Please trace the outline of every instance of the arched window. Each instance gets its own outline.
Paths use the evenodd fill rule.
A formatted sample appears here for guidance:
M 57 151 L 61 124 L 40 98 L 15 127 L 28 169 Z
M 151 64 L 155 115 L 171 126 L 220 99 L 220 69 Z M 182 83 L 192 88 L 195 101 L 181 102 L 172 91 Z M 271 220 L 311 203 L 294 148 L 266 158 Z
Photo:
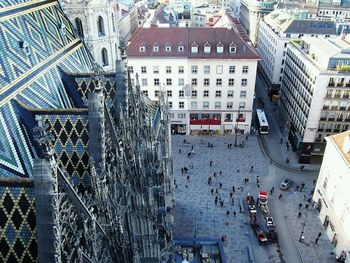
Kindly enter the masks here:
M 100 15 L 98 18 L 98 32 L 99 36 L 103 36 L 105 35 L 104 22 L 102 17 Z
M 109 64 L 108 61 L 108 54 L 106 48 L 103 48 L 101 52 L 102 58 L 102 64 L 103 66 L 107 66 Z
M 83 28 L 81 20 L 78 18 L 76 18 L 75 21 L 75 27 L 79 36 L 82 37 L 84 36 Z

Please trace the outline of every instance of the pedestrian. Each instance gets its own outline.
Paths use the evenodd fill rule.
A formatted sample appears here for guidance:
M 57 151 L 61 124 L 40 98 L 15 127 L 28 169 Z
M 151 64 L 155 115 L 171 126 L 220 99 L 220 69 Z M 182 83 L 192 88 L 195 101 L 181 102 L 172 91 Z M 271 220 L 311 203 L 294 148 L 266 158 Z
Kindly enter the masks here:
M 283 144 L 283 138 L 280 138 L 280 144 Z
M 187 180 L 189 183 L 190 179 L 190 176 L 187 176 Z
M 231 199 L 231 203 L 234 207 L 235 203 L 234 198 Z
M 181 172 L 183 176 L 184 170 L 184 168 L 181 168 Z
M 319 240 L 318 236 L 315 240 L 315 244 L 317 244 Z
M 219 171 L 219 175 L 221 176 L 222 175 L 222 171 Z
M 227 217 L 229 217 L 230 213 L 230 211 L 228 209 L 226 213 Z
M 300 218 L 302 214 L 300 211 L 298 214 L 298 218 Z
M 317 184 L 316 183 L 316 179 L 313 180 L 313 185 Z
M 279 200 L 282 199 L 282 194 L 279 195 Z
M 302 171 L 302 166 L 301 167 L 300 165 L 299 170 Z
M 234 217 L 236 217 L 236 211 L 233 212 Z
M 246 135 L 246 142 L 248 139 L 248 135 Z
M 194 146 L 192 144 L 191 149 L 192 150 L 194 150 Z
M 257 187 L 258 188 L 260 188 L 260 184 L 258 182 Z
M 222 183 L 220 181 L 219 186 L 221 190 L 222 187 Z
M 235 186 L 233 184 L 232 189 L 233 193 L 235 193 Z
M 253 168 L 255 167 L 251 166 L 250 171 L 250 173 L 253 172 Z
M 240 203 L 239 207 L 240 209 L 240 213 L 242 213 L 242 207 Z
M 305 209 L 308 210 L 309 206 L 309 204 L 305 204 Z
M 213 176 L 216 177 L 216 172 L 215 173 L 214 171 Z
M 304 165 L 301 166 L 301 171 L 304 171 Z
M 302 203 L 299 203 L 298 207 L 299 205 L 299 211 L 302 207 Z
M 214 189 L 211 189 L 211 193 L 213 196 L 214 192 Z
M 320 238 L 322 234 L 320 231 L 318 234 L 318 238 Z
M 223 207 L 224 205 L 224 201 L 222 199 L 220 202 L 220 206 Z
M 307 200 L 307 201 L 310 205 L 312 198 L 313 197 L 309 197 Z
M 287 156 L 285 163 L 286 161 L 286 164 L 289 164 L 289 158 Z
M 210 167 L 212 167 L 212 163 L 213 163 L 211 159 L 209 163 Z
M 256 176 L 256 181 L 258 185 L 260 181 L 260 177 L 258 176 Z
M 273 194 L 273 190 L 271 188 L 270 192 L 271 196 Z
M 181 149 L 179 149 L 178 153 L 181 154 Z
M 215 199 L 215 206 L 217 206 L 218 202 L 218 196 L 216 196 Z
M 218 194 L 218 188 L 216 188 L 215 193 Z
M 299 191 L 299 185 L 296 186 L 296 191 Z
M 233 196 L 233 193 L 231 191 L 230 193 L 230 198 L 234 197 Z

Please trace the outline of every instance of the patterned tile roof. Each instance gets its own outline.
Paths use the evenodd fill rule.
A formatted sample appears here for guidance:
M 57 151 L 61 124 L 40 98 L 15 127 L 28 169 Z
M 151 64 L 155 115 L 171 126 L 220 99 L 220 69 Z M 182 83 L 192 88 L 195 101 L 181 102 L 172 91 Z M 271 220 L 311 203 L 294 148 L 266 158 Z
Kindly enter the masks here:
M 164 28 L 152 27 L 150 28 L 142 28 L 135 32 L 131 38 L 130 43 L 126 51 L 129 57 L 187 57 L 193 59 L 258 59 L 260 58 L 254 48 L 247 44 L 237 32 L 233 30 L 225 28 Z M 211 47 L 211 53 L 204 53 L 204 45 L 208 42 Z M 224 46 L 224 49 L 222 53 L 218 53 L 216 49 L 217 45 L 221 42 Z M 191 45 L 198 44 L 198 53 L 191 53 Z M 230 52 L 229 46 L 232 45 L 236 47 L 236 52 Z M 159 47 L 159 51 L 154 51 L 153 47 L 156 43 Z M 171 45 L 171 51 L 166 51 L 166 46 Z M 179 51 L 179 46 L 183 45 L 183 51 Z M 140 46 L 144 46 L 144 52 L 140 51 Z

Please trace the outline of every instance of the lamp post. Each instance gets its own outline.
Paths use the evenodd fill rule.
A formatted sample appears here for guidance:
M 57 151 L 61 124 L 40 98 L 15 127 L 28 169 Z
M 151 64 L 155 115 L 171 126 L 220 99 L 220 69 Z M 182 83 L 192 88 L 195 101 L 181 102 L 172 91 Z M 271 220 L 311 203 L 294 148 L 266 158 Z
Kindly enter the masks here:
M 305 239 L 304 234 L 304 229 L 305 227 L 308 214 L 307 212 L 305 215 L 305 219 L 303 225 L 299 238 L 299 242 L 304 242 L 304 237 Z
M 198 215 L 196 212 L 195 216 L 194 227 L 194 238 L 197 238 L 197 215 Z M 199 213 L 202 215 L 202 211 L 200 209 Z

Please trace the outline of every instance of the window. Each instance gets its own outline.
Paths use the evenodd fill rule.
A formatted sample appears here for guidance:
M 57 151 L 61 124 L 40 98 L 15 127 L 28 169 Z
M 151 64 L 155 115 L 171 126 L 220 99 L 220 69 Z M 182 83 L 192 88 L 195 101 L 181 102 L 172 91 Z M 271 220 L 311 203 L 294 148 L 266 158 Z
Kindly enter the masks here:
M 167 90 L 167 97 L 172 97 L 172 90 Z
M 209 43 L 207 41 L 204 45 L 204 53 L 210 53 L 211 51 L 211 47 Z
M 209 97 L 209 90 L 204 90 L 203 93 L 203 97 Z
M 184 91 L 183 90 L 179 90 L 179 98 L 183 98 L 184 96 Z
M 146 49 L 144 45 L 141 45 L 139 48 L 140 53 L 141 52 L 145 52 Z
M 178 72 L 179 74 L 183 74 L 184 72 L 184 66 L 179 66 L 178 68 Z
M 210 85 L 210 81 L 209 78 L 204 78 L 203 86 L 204 85 L 205 86 L 209 86 Z
M 203 109 L 208 109 L 209 107 L 209 102 L 207 101 L 203 101 Z
M 170 118 L 173 119 L 175 118 L 175 114 L 174 113 L 170 113 Z M 170 106 L 170 101 L 169 103 L 169 108 Z M 171 107 L 172 109 L 172 104 Z
M 98 32 L 99 36 L 103 36 L 105 35 L 104 22 L 102 17 L 100 16 L 99 15 L 97 23 L 98 25 Z
M 147 73 L 146 66 L 141 66 L 141 73 Z
M 186 117 L 186 113 L 178 113 L 178 119 L 185 119 Z
M 179 103 L 179 109 L 184 109 L 184 102 L 182 101 L 180 102 Z M 180 118 L 180 117 L 179 116 L 179 118 Z
M 230 74 L 234 74 L 235 72 L 235 66 L 229 66 L 229 72 Z
M 222 74 L 223 72 L 223 66 L 222 65 L 218 65 L 217 67 L 216 65 L 216 73 L 218 74 Z
M 233 107 L 233 102 L 227 102 L 226 108 L 228 109 L 232 109 Z
M 222 80 L 223 79 L 219 78 L 217 79 L 216 80 L 216 86 L 221 86 L 222 84 Z
M 221 97 L 221 90 L 217 90 L 215 93 L 215 97 Z
M 159 66 L 153 66 L 153 73 L 155 74 L 159 74 Z
M 180 45 L 179 44 L 178 49 L 179 52 L 183 52 L 184 50 L 184 46 Z
M 191 94 L 192 98 L 196 98 L 197 96 L 197 90 L 192 90 Z
M 143 86 L 147 86 L 147 80 L 148 79 L 144 78 L 142 79 L 141 80 L 141 85 Z
M 170 45 L 166 45 L 165 50 L 166 52 L 170 52 L 171 50 L 171 46 Z
M 248 72 L 248 66 L 243 66 L 242 68 L 242 72 L 243 74 L 247 74 Z
M 102 60 L 102 64 L 103 66 L 107 66 L 109 64 L 108 60 L 108 56 L 107 49 L 105 48 L 103 48 L 101 52 Z
M 215 102 L 215 109 L 221 109 L 221 102 Z
M 142 93 L 146 96 L 148 96 L 148 91 L 147 90 L 143 90 Z
M 159 86 L 159 78 L 155 78 L 154 81 L 154 86 Z
M 78 18 L 76 18 L 75 21 L 75 26 L 78 36 L 83 37 L 84 37 L 84 35 L 82 23 L 80 19 Z
M 217 53 L 223 53 L 224 49 L 224 46 L 220 41 L 217 46 Z
M 128 69 L 130 74 L 133 74 L 134 73 L 134 69 L 133 66 L 129 66 Z
M 242 79 L 241 82 L 241 86 L 247 86 L 247 79 Z
M 193 53 L 197 53 L 198 51 L 198 45 L 195 43 L 193 43 L 191 47 L 191 52 Z
M 228 82 L 229 87 L 230 86 L 234 86 L 234 79 L 232 78 L 230 78 Z
M 246 98 L 246 91 L 244 90 L 242 91 L 240 91 L 240 98 Z
M 158 45 L 154 45 L 153 48 L 153 52 L 159 52 L 159 46 Z
M 159 96 L 159 90 L 155 90 L 154 92 L 154 96 L 157 97 Z
M 198 66 L 194 65 L 193 66 L 192 64 L 191 69 L 192 74 L 197 74 L 198 72 Z
M 204 74 L 210 74 L 210 65 L 204 65 Z
M 167 78 L 166 80 L 166 84 L 167 86 L 171 86 L 172 84 L 172 79 L 171 78 Z
M 166 73 L 169 74 L 171 73 L 171 66 L 166 66 Z
M 185 79 L 182 78 L 178 79 L 178 86 L 184 86 L 184 80 Z
M 168 104 L 170 109 L 174 108 L 173 107 L 173 103 L 169 101 Z
M 239 102 L 239 109 L 244 109 L 245 107 L 245 102 Z
M 197 78 L 192 78 L 191 81 L 191 85 L 193 86 L 197 86 Z
M 229 98 L 233 98 L 234 94 L 234 91 L 232 90 L 228 90 L 227 93 L 227 97 Z
M 230 46 L 229 51 L 231 53 L 236 53 L 236 47 Z
M 196 101 L 192 101 L 191 104 L 191 109 L 197 109 L 197 102 Z

